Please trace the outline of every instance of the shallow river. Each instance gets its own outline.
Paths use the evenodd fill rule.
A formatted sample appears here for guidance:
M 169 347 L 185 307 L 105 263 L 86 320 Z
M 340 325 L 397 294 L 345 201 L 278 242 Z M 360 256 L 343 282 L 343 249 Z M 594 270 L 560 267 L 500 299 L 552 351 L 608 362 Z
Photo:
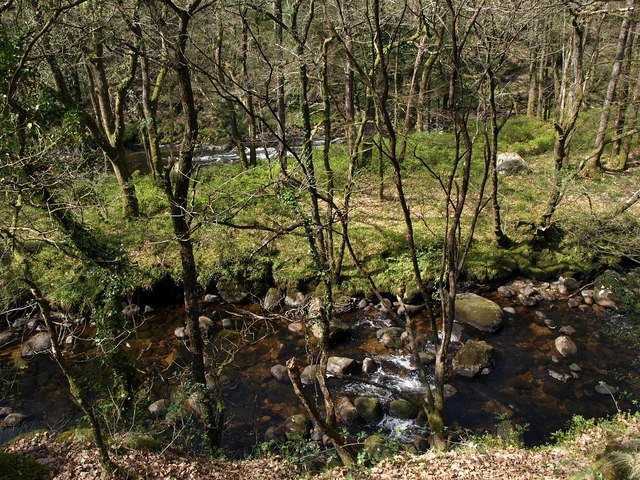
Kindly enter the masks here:
M 494 430 L 499 419 L 509 418 L 513 424 L 529 424 L 523 439 L 530 445 L 547 442 L 552 432 L 564 427 L 573 415 L 600 417 L 633 407 L 628 398 L 640 398 L 637 376 L 639 352 L 623 345 L 609 333 L 625 328 L 624 319 L 609 312 L 600 316 L 569 308 L 564 301 L 542 303 L 536 307 L 526 307 L 489 291 L 485 296 L 505 307 L 514 307 L 516 314 L 505 314 L 504 326 L 496 333 L 484 334 L 466 326 L 453 346 L 454 351 L 469 338 L 484 339 L 495 348 L 495 369 L 489 374 L 470 379 L 457 376 L 448 380 L 458 391 L 446 404 L 447 422 L 450 429 L 467 429 L 474 432 Z M 258 320 L 253 334 L 258 341 L 239 352 L 233 365 L 224 372 L 224 394 L 228 409 L 225 447 L 236 455 L 245 455 L 261 442 L 268 427 L 282 424 L 287 416 L 303 411 L 289 384 L 277 381 L 270 372 L 272 365 L 285 363 L 292 355 L 307 360 L 304 335 L 289 331 L 286 318 L 275 321 Z M 0 361 L 4 370 L 0 406 L 9 406 L 30 416 L 21 427 L 0 430 L 0 444 L 22 432 L 39 428 L 64 428 L 79 416 L 78 410 L 69 403 L 65 384 L 48 355 L 40 355 L 28 361 L 20 360 L 20 346 L 15 344 L 0 351 Z M 147 378 L 155 378 L 150 400 L 169 396 L 177 381 L 171 377 L 189 363 L 183 342 L 175 337 L 174 330 L 182 324 L 182 306 L 156 307 L 156 313 L 146 318 L 135 334 L 128 338 L 125 346 Z M 375 330 L 389 325 L 389 321 L 375 309 L 368 311 L 354 310 L 341 316 L 351 327 L 351 337 L 335 345 L 332 353 L 361 361 L 369 355 L 380 367 L 377 372 L 364 378 L 400 388 L 407 393 L 420 394 L 421 388 L 405 351 L 389 350 L 376 340 Z M 403 421 L 386 417 L 376 426 L 352 425 L 353 432 L 383 430 L 410 443 L 416 433 L 427 433 L 412 421 Z M 350 380 L 330 379 L 329 386 L 335 393 L 351 396 L 379 396 L 385 405 L 393 398 L 388 392 Z M 568 361 L 555 352 L 553 341 L 560 334 L 544 325 L 543 317 L 554 320 L 558 328 L 571 325 L 576 331 L 573 337 L 579 353 Z M 232 305 L 203 305 L 205 315 L 213 316 L 216 309 L 223 317 L 242 322 L 241 311 Z M 568 373 L 570 363 L 577 363 L 582 371 L 565 383 L 550 377 L 549 370 Z M 602 381 L 617 388 L 615 396 L 596 393 L 595 387 Z M 249 311 L 259 312 L 258 306 L 248 306 Z M 637 380 L 627 383 L 627 376 Z

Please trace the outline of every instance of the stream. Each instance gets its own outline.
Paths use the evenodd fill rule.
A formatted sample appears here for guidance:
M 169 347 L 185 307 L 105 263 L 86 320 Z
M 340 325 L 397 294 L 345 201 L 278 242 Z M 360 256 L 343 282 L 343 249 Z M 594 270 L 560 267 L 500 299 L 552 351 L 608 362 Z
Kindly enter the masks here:
M 536 307 L 525 307 L 515 299 L 505 298 L 494 291 L 479 292 L 513 313 L 503 312 L 503 326 L 495 333 L 482 333 L 466 325 L 457 327 L 452 346 L 453 353 L 468 339 L 484 340 L 495 348 L 494 367 L 490 373 L 470 378 L 452 375 L 448 381 L 457 391 L 446 403 L 447 426 L 453 431 L 463 430 L 474 433 L 494 431 L 499 419 L 509 419 L 513 425 L 528 425 L 523 437 L 526 445 L 537 445 L 549 441 L 551 433 L 566 426 L 572 416 L 601 417 L 634 407 L 630 399 L 640 399 L 640 388 L 637 379 L 638 351 L 623 344 L 612 332 L 623 332 L 630 320 L 610 310 L 598 312 L 569 307 L 563 300 L 540 302 Z M 222 375 L 227 412 L 223 447 L 236 457 L 246 456 L 265 439 L 265 433 L 270 426 L 282 425 L 287 417 L 303 411 L 288 381 L 277 381 L 269 370 L 296 355 L 304 365 L 308 361 L 305 334 L 290 326 L 296 319 L 283 316 L 276 320 L 263 320 L 260 305 L 242 306 L 202 302 L 203 314 L 211 318 L 227 319 L 224 341 L 232 341 L 239 336 L 239 328 L 254 341 L 236 354 L 235 359 Z M 41 428 L 64 429 L 81 415 L 68 399 L 66 383 L 48 354 L 40 354 L 29 360 L 21 359 L 21 343 L 15 341 L 0 347 L 1 382 L 0 405 L 28 415 L 22 425 L 0 429 L 0 444 L 21 433 Z M 390 318 L 371 305 L 365 309 L 354 309 L 340 315 L 340 320 L 351 327 L 349 337 L 334 344 L 331 354 L 351 358 L 359 362 L 369 356 L 379 368 L 371 374 L 358 373 L 346 378 L 329 378 L 328 386 L 337 395 L 378 397 L 385 408 L 394 396 L 389 391 L 357 380 L 361 378 L 400 389 L 407 395 L 419 395 L 423 389 L 406 350 L 389 349 L 375 338 L 377 329 L 391 326 Z M 185 344 L 173 332 L 182 325 L 183 308 L 179 305 L 156 306 L 153 314 L 139 318 L 138 326 L 122 345 L 150 382 L 148 398 L 137 407 L 144 410 L 154 400 L 170 397 L 179 379 L 179 374 L 189 362 Z M 383 431 L 407 443 L 412 442 L 416 434 L 426 435 L 427 429 L 415 420 L 400 420 L 386 414 L 378 424 L 370 425 L 357 421 L 348 427 L 352 433 Z M 555 350 L 554 341 L 560 328 L 569 326 L 576 331 L 570 336 L 578 346 L 578 354 L 566 360 Z M 602 382 L 615 387 L 618 392 L 612 395 L 598 393 L 595 387 Z M 420 332 L 428 332 L 425 313 L 416 319 Z M 79 337 L 75 349 L 89 349 L 90 341 Z M 559 380 L 550 376 L 550 370 L 566 373 L 570 378 Z M 569 364 L 578 364 L 581 370 L 570 375 Z M 307 386 L 308 394 L 320 396 L 313 386 Z M 90 337 L 92 327 L 86 327 L 85 336 Z

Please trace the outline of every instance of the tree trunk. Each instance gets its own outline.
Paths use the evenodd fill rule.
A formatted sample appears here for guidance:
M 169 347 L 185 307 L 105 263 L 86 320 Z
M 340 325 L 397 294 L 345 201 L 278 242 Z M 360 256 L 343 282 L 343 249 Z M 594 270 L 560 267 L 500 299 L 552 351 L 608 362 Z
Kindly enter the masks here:
M 605 144 L 605 137 L 610 115 L 612 105 L 616 91 L 616 88 L 623 61 L 633 13 L 635 0 L 627 0 L 625 5 L 626 9 L 622 23 L 618 40 L 615 58 L 607 91 L 603 104 L 603 108 L 597 132 L 593 151 L 588 157 L 584 166 L 584 170 L 585 174 L 590 175 L 597 173 L 602 169 L 601 160 Z

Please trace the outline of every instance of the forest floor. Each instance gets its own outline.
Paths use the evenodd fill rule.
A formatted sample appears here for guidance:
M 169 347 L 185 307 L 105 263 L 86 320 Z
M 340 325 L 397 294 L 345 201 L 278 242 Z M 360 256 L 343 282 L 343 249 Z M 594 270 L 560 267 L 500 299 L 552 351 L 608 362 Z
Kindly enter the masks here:
M 350 470 L 339 467 L 319 473 L 307 472 L 305 466 L 277 456 L 238 461 L 183 456 L 171 450 L 161 453 L 155 453 L 143 450 L 120 450 L 115 457 L 119 464 L 142 479 L 242 479 L 350 479 L 356 480 L 373 479 L 573 479 L 634 479 L 640 472 L 640 417 L 621 414 L 610 420 L 602 420 L 597 423 L 583 420 L 568 432 L 560 435 L 555 445 L 528 449 L 511 444 L 504 444 L 494 437 L 473 438 L 443 453 L 429 452 L 421 455 L 403 454 L 383 460 L 373 467 L 360 467 Z M 53 471 L 47 478 L 61 480 L 96 480 L 105 478 L 100 466 L 96 449 L 85 443 L 74 441 L 60 442 L 53 433 L 41 432 L 17 440 L 4 447 L 6 452 L 19 452 L 49 466 Z

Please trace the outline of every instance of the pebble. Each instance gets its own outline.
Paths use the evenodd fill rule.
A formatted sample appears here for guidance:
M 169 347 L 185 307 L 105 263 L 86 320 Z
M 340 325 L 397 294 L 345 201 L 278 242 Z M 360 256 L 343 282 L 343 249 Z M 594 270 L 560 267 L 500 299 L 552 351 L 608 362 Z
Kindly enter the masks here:
M 576 329 L 569 325 L 570 326 L 563 326 L 560 330 L 559 329 L 560 333 L 567 335 L 573 335 L 576 333 Z
M 547 327 L 553 330 L 557 328 L 557 324 L 551 319 L 545 319 L 544 322 Z
M 505 312 L 512 315 L 516 313 L 515 309 L 512 307 L 504 307 L 503 310 Z

